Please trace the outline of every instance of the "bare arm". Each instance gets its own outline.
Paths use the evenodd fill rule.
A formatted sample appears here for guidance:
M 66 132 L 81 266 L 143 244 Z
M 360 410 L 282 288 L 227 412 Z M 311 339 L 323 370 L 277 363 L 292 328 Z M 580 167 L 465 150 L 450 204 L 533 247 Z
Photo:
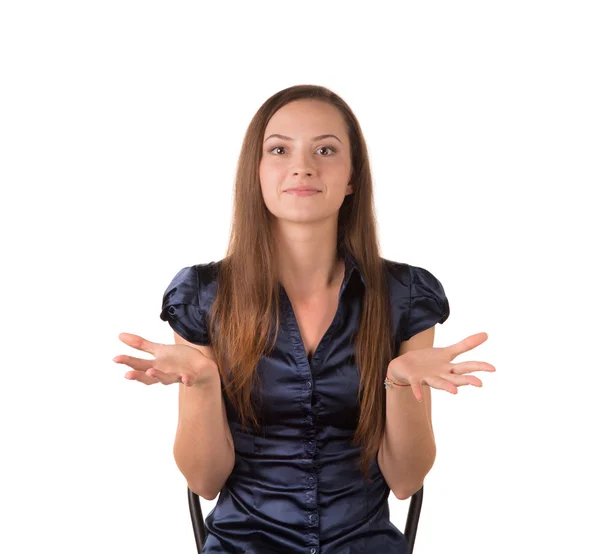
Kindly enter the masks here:
M 423 402 L 417 401 L 410 387 L 393 387 L 386 391 L 386 421 L 384 434 L 377 458 L 382 474 L 396 497 L 400 499 L 407 499 L 420 489 L 427 474 L 433 466 L 436 454 L 436 449 L 431 416 L 431 388 L 426 384 L 422 384 Z M 413 349 L 433 347 L 435 327 L 431 327 L 417 334 L 401 344 L 399 356 Z
M 221 490 L 233 469 L 235 461 L 235 453 L 233 440 L 221 391 L 221 382 L 218 370 L 215 362 L 213 379 L 204 384 L 188 386 L 179 383 L 179 412 L 177 429 L 173 452 L 176 464 L 186 479 L 188 486 L 192 491 L 206 499 L 213 500 Z M 175 333 L 175 343 L 188 345 L 198 349 L 206 356 L 214 361 L 214 354 L 211 347 L 192 344 Z

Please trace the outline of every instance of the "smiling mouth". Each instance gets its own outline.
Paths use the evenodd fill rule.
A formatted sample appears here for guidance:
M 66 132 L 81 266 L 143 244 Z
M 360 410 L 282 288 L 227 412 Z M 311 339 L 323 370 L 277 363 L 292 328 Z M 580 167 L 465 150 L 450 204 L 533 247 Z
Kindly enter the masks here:
M 310 196 L 315 195 L 320 193 L 320 191 L 313 189 L 286 189 L 285 193 L 291 194 L 299 196 Z

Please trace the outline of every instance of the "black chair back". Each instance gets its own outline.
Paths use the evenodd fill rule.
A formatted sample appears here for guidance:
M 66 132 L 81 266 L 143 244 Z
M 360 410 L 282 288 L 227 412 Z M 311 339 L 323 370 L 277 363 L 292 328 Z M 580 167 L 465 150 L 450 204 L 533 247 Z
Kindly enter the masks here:
M 206 539 L 206 530 L 204 520 L 198 495 L 188 488 L 188 501 L 194 535 L 198 553 L 200 553 L 203 545 Z M 409 548 L 409 553 L 413 553 L 414 546 L 423 499 L 423 487 L 410 497 L 411 498 L 404 534 L 407 540 Z

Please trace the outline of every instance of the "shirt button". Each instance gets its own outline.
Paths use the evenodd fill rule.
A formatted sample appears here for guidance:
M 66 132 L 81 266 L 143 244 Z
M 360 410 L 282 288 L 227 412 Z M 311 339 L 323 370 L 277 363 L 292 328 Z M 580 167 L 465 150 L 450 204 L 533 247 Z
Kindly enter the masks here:
M 310 522 L 313 523 L 315 522 L 316 518 L 316 516 L 314 515 L 310 515 L 309 518 Z
M 313 483 L 314 482 L 314 478 L 313 476 L 309 476 L 309 478 L 308 479 L 310 483 Z
M 316 548 L 314 548 L 314 547 L 310 549 L 310 554 L 316 554 L 317 551 Z
M 308 388 L 310 389 L 312 387 L 312 383 L 310 380 L 306 382 L 307 389 Z
M 170 306 L 168 309 L 168 313 L 171 315 L 175 315 L 176 311 L 176 308 L 174 306 Z

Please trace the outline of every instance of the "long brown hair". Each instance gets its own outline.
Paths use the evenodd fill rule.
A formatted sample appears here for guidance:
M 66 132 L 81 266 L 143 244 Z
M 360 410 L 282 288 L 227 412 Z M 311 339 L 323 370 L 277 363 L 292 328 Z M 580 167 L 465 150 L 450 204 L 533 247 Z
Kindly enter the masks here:
M 387 282 L 379 249 L 374 208 L 372 179 L 366 144 L 356 117 L 344 100 L 327 88 L 313 85 L 298 85 L 280 91 L 264 102 L 252 119 L 246 132 L 237 165 L 232 221 L 227 254 L 220 264 L 217 295 L 209 318 L 211 342 L 225 390 L 231 404 L 239 412 L 242 428 L 249 419 L 255 428 L 259 427 L 252 391 L 258 380 L 255 369 L 261 357 L 274 349 L 279 325 L 279 282 L 276 267 L 276 250 L 267 208 L 262 198 L 259 171 L 264 133 L 269 120 L 278 109 L 292 101 L 303 99 L 318 99 L 337 107 L 345 121 L 351 147 L 353 193 L 346 196 L 339 211 L 337 241 L 338 255 L 346 250 L 353 256 L 364 278 L 365 286 L 359 330 L 355 342 L 355 359 L 360 371 L 359 399 L 360 415 L 353 443 L 361 446 L 360 467 L 365 479 L 382 441 L 385 423 L 384 369 L 392 358 L 392 339 Z

